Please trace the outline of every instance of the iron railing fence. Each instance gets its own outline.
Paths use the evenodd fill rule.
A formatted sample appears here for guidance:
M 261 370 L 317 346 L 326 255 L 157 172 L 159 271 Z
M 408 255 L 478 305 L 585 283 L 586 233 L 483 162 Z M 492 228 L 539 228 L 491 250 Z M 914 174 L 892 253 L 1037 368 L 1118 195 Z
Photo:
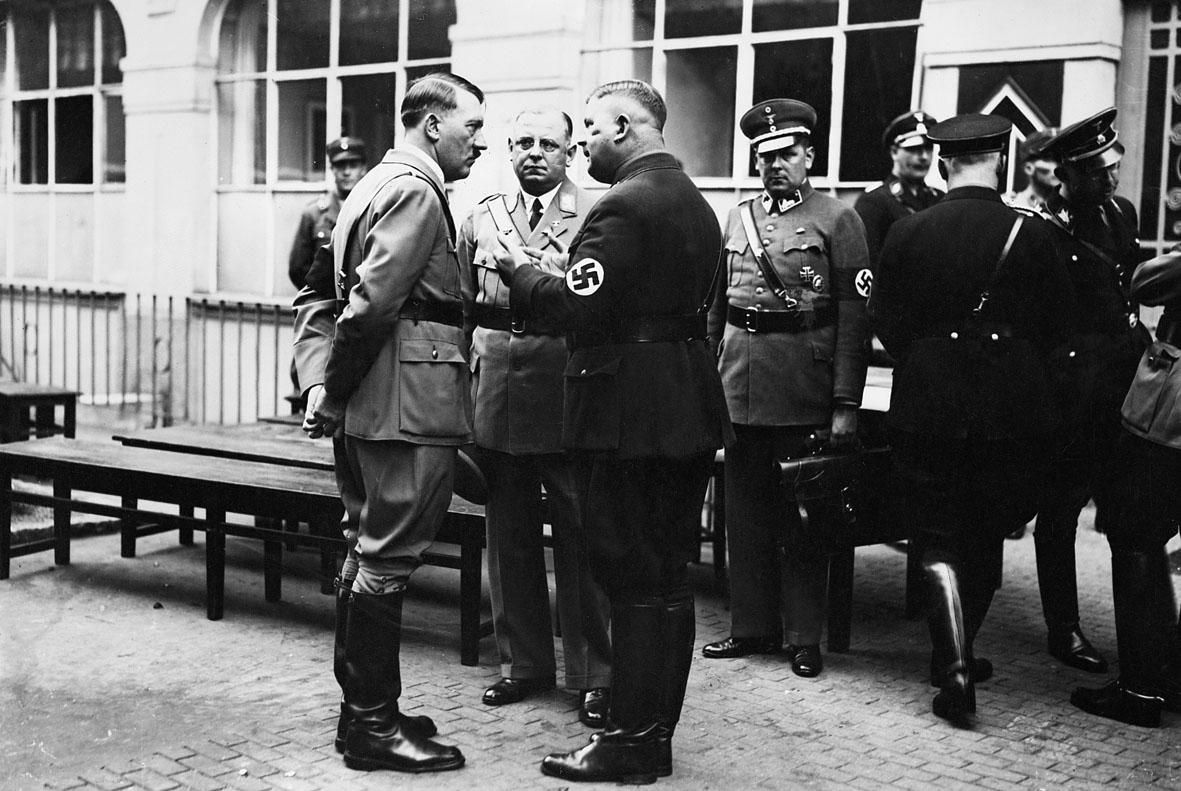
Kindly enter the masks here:
M 75 389 L 82 393 L 80 403 L 111 408 L 145 426 L 166 426 L 175 422 L 239 423 L 290 412 L 288 397 L 295 391 L 289 377 L 292 336 L 291 308 L 283 304 L 107 291 L 66 289 L 0 283 L 0 375 L 23 381 Z

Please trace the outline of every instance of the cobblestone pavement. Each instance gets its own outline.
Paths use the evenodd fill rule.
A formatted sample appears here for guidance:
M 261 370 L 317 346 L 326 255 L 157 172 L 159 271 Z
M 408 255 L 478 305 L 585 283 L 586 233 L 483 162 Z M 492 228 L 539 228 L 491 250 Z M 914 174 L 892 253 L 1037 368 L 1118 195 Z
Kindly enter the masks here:
M 288 553 L 282 603 L 264 603 L 260 544 L 229 540 L 226 615 L 219 623 L 205 620 L 203 543 L 181 548 L 169 534 L 142 539 L 137 559 L 119 559 L 119 536 L 107 533 L 75 540 L 72 567 L 54 568 L 49 553 L 17 558 L 11 578 L 0 586 L 0 789 L 34 789 L 310 791 L 314 789 L 564 789 L 570 784 L 540 775 L 537 764 L 547 752 L 581 746 L 589 732 L 577 722 L 574 694 L 558 690 L 501 709 L 482 706 L 479 694 L 498 674 L 492 640 L 484 639 L 478 668 L 458 664 L 457 574 L 445 569 L 423 568 L 406 604 L 403 708 L 435 718 L 443 739 L 462 748 L 468 765 L 457 772 L 413 776 L 349 771 L 332 749 L 337 693 L 330 672 L 332 601 L 318 592 L 314 555 Z M 858 551 L 852 651 L 826 655 L 826 670 L 816 679 L 797 678 L 780 656 L 694 663 L 684 716 L 676 738 L 674 775 L 658 784 L 667 789 L 1181 789 L 1181 715 L 1167 714 L 1161 730 L 1131 728 L 1083 714 L 1066 702 L 1072 687 L 1106 680 L 1062 666 L 1045 653 L 1031 538 L 1007 542 L 1005 581 L 978 641 L 978 652 L 997 662 L 996 677 L 978 688 L 979 714 L 972 728 L 957 729 L 931 715 L 925 625 L 902 619 L 904 555 L 889 546 Z M 1079 557 L 1085 629 L 1110 659 L 1115 656 L 1107 545 L 1088 527 L 1080 530 Z M 728 634 L 728 615 L 708 564 L 694 567 L 699 645 Z

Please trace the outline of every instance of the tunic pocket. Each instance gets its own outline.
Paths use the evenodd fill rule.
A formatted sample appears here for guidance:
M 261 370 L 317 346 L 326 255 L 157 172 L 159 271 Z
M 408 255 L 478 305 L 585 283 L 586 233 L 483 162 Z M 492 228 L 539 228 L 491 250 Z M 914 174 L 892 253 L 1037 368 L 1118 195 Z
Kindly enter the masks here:
M 429 437 L 452 437 L 466 434 L 470 429 L 467 404 L 469 397 L 469 373 L 468 364 L 457 345 L 446 341 L 422 339 L 400 341 L 399 347 L 399 426 L 402 432 Z
M 576 353 L 569 360 L 565 373 L 565 409 L 563 435 L 564 444 L 567 448 L 583 450 L 615 450 L 619 448 L 622 399 L 619 390 L 618 374 L 622 359 L 622 354 Z

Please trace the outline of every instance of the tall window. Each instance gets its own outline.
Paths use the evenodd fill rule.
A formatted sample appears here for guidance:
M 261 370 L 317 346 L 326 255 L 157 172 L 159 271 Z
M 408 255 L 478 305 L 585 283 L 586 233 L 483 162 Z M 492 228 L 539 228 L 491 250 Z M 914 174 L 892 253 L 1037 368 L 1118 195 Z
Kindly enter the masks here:
M 0 181 L 24 185 L 90 185 L 124 182 L 124 113 L 122 108 L 120 59 L 126 54 L 123 29 L 116 12 L 107 0 L 11 0 L 0 4 L 0 49 L 0 120 L 4 121 L 0 145 L 4 165 Z
M 633 77 L 650 81 L 665 95 L 670 111 L 665 140 L 692 176 L 700 178 L 740 179 L 756 175 L 748 143 L 738 132 L 738 116 L 758 100 L 776 97 L 797 98 L 816 108 L 819 119 L 812 141 L 817 153 L 811 175 L 832 182 L 866 182 L 883 178 L 885 166 L 879 138 L 888 121 L 911 108 L 916 36 L 922 0 L 589 0 L 583 57 L 584 95 L 598 83 Z
M 1147 90 L 1145 94 L 1144 143 L 1142 152 L 1130 152 L 1128 156 L 1141 155 L 1143 176 L 1140 204 L 1141 235 L 1144 243 L 1155 243 L 1160 250 L 1181 240 L 1181 4 L 1173 0 L 1169 2 L 1156 1 L 1150 5 L 1147 69 Z
M 370 160 L 376 160 L 394 141 L 398 104 L 408 81 L 431 71 L 447 69 L 450 55 L 449 29 L 455 22 L 454 0 L 231 0 L 221 26 L 218 63 L 219 155 L 219 183 L 228 186 L 324 182 L 326 142 L 342 135 L 359 136 L 369 144 Z

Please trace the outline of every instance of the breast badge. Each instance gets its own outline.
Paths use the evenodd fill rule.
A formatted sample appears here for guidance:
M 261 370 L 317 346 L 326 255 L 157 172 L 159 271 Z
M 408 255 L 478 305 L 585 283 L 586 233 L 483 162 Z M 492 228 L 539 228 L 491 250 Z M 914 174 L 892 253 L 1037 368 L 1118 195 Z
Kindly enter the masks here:
M 567 288 L 575 294 L 581 296 L 589 296 L 594 294 L 602 285 L 605 279 L 605 269 L 596 259 L 588 258 L 580 261 L 567 271 L 565 277 Z

